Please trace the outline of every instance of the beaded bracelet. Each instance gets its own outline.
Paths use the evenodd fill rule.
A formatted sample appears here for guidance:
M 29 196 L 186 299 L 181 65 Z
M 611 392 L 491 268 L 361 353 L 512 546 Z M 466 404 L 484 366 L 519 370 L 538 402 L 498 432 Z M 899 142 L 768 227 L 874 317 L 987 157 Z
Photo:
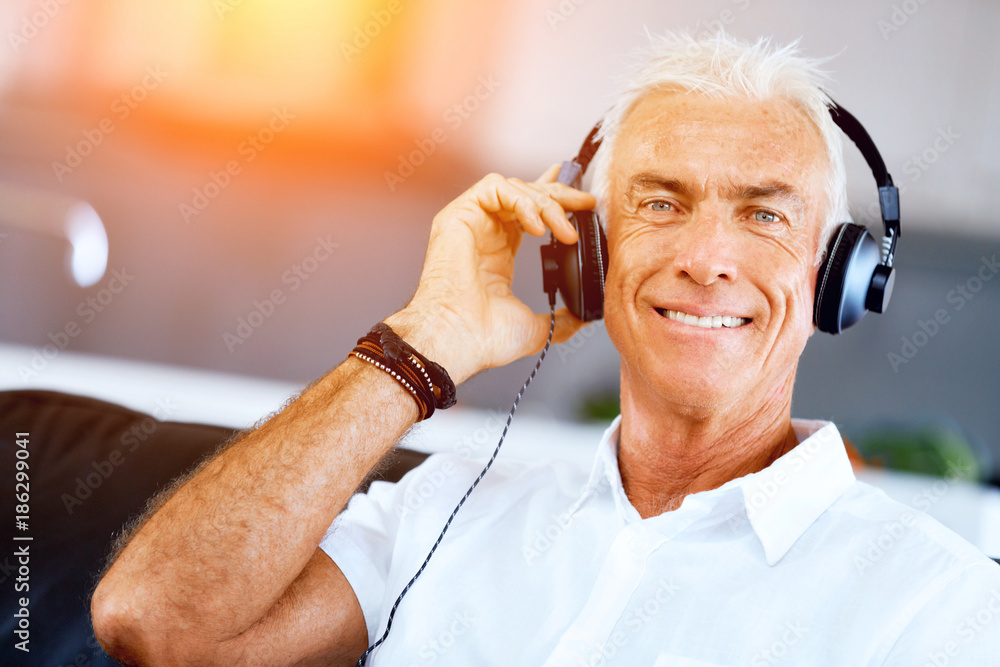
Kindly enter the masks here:
M 418 421 L 422 421 L 430 417 L 435 409 L 434 402 L 422 388 L 421 383 L 414 381 L 413 377 L 401 368 L 391 367 L 380 353 L 373 350 L 361 350 L 359 345 L 350 354 L 384 371 L 391 376 L 412 395 L 417 403 L 419 412 Z
M 357 340 L 357 345 L 350 354 L 369 363 L 390 375 L 415 398 L 420 413 L 418 421 L 422 421 L 430 417 L 436 409 L 447 409 L 456 403 L 456 387 L 445 369 L 439 365 L 427 359 L 399 337 L 388 325 L 380 321 L 365 336 Z

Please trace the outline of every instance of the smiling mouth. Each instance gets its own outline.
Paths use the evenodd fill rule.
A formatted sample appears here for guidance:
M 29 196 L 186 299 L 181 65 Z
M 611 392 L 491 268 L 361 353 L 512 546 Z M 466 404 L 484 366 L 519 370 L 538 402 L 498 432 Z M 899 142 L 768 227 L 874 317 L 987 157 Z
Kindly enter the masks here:
M 718 328 L 736 328 L 752 322 L 752 318 L 746 318 L 718 315 L 701 317 L 689 314 L 679 311 L 660 308 L 655 308 L 660 315 L 683 324 L 709 329 Z

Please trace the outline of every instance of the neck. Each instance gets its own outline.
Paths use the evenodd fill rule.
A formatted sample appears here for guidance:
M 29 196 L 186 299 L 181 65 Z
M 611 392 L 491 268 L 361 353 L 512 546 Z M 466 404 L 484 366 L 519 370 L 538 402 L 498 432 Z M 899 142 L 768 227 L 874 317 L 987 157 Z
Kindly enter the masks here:
M 636 391 L 628 383 L 623 367 L 622 380 L 622 417 L 619 435 L 619 469 L 626 494 L 643 519 L 676 509 L 687 495 L 716 488 L 735 478 L 761 470 L 798 444 L 790 419 L 791 390 L 794 380 L 794 371 L 761 400 L 753 401 L 746 397 L 732 405 L 708 408 L 672 405 L 658 396 Z

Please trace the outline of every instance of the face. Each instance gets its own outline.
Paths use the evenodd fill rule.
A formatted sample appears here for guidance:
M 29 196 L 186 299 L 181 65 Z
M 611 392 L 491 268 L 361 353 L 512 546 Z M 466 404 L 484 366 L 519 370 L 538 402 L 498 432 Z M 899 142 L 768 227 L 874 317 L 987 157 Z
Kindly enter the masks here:
M 789 101 L 710 100 L 695 94 L 661 91 L 643 97 L 624 119 L 614 145 L 609 174 L 608 220 L 609 268 L 605 291 L 605 321 L 610 336 L 622 358 L 623 392 L 647 394 L 654 400 L 695 407 L 745 406 L 748 411 L 791 392 L 798 359 L 812 330 L 812 309 L 817 267 L 813 265 L 826 204 L 822 184 L 828 166 L 820 130 Z

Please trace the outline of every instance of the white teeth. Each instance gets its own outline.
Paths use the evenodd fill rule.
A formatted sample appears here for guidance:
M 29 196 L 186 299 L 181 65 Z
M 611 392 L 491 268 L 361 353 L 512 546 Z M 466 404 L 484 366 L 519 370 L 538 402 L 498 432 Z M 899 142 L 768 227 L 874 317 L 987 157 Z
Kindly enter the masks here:
M 700 317 L 678 311 L 670 310 L 664 312 L 669 319 L 682 323 L 703 328 L 734 328 L 746 324 L 749 320 L 745 318 L 726 316 L 710 316 Z

